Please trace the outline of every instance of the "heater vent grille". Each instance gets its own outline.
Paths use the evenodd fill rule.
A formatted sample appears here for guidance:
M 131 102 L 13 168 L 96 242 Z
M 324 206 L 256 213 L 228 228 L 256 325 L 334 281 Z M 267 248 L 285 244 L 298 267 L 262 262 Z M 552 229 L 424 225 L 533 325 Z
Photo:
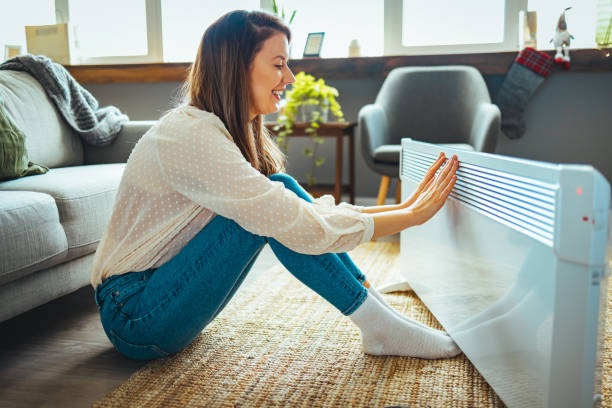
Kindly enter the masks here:
M 457 181 L 451 193 L 451 197 L 493 219 L 531 236 L 552 247 L 555 225 L 556 194 L 557 186 L 525 177 L 490 169 L 467 163 L 461 162 L 457 173 Z M 426 172 L 436 159 L 437 155 L 405 149 L 402 153 L 401 176 L 418 183 L 422 180 Z

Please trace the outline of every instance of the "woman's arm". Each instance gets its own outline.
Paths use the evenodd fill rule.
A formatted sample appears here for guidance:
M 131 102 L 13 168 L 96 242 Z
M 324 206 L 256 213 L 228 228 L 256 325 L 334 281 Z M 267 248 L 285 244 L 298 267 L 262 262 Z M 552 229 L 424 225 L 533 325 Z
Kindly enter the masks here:
M 372 237 L 374 239 L 397 233 L 409 227 L 422 224 L 434 216 L 437 212 L 444 204 L 454 185 L 457 178 L 455 174 L 458 167 L 458 161 L 456 156 L 453 156 L 442 169 L 438 175 L 432 178 L 430 176 L 433 169 L 433 175 L 443 162 L 444 155 L 441 155 L 428 172 L 426 176 L 413 197 L 407 201 L 408 205 L 402 208 L 386 211 L 372 215 L 374 222 L 374 233 Z
M 398 210 L 405 208 L 402 204 L 397 204 L 393 205 L 384 205 L 365 207 L 361 208 L 360 212 L 364 213 L 368 213 L 371 214 L 380 213 Z

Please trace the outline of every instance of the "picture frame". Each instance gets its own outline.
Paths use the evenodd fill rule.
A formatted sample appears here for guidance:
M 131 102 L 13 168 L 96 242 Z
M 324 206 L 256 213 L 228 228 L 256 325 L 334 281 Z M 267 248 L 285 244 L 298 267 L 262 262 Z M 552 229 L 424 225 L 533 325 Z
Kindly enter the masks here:
M 316 32 L 314 33 L 310 33 L 308 34 L 303 54 L 303 57 L 320 57 L 323 41 L 325 34 L 324 32 Z
M 22 52 L 22 46 L 20 45 L 5 45 L 4 50 L 4 61 L 8 60 L 12 58 L 21 54 Z

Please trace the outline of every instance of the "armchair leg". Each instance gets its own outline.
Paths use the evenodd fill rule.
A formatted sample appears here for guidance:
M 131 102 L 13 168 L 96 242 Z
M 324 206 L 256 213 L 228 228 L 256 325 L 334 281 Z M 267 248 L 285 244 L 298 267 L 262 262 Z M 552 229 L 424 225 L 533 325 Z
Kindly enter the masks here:
M 401 181 L 399 178 L 398 181 L 396 190 L 396 194 L 395 203 L 398 204 L 401 202 Z
M 384 205 L 390 181 L 390 177 L 388 176 L 382 176 L 377 199 L 377 205 Z

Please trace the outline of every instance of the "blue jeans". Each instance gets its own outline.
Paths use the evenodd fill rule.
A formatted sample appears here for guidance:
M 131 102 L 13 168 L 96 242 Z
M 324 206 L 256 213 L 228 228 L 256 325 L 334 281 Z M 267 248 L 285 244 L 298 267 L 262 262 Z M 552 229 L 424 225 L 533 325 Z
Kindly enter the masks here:
M 342 313 L 349 316 L 367 297 L 367 290 L 362 284 L 365 277 L 346 253 L 314 255 L 301 254 L 287 248 L 275 240 L 248 232 L 230 219 L 216 215 L 178 254 L 159 268 L 111 276 L 96 288 L 95 296 L 104 329 L 111 342 L 123 354 L 133 359 L 146 360 L 168 355 L 184 348 L 205 328 L 228 303 L 246 276 L 266 243 L 289 272 L 328 301 Z M 293 178 L 285 174 L 273 174 L 269 179 L 283 182 L 286 187 L 305 200 L 311 201 L 308 195 Z

